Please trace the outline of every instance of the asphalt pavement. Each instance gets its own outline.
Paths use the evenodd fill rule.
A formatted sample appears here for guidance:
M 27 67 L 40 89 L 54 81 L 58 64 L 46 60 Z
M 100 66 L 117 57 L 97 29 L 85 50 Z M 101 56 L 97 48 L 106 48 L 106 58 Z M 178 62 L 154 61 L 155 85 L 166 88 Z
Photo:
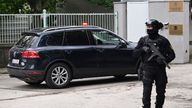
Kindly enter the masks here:
M 49 89 L 44 83 L 38 86 L 30 86 L 25 83 L 24 82 L 14 78 L 9 78 L 8 74 L 4 74 L 0 74 L 0 108 L 22 108 L 26 107 L 35 108 L 44 108 L 46 105 L 46 108 L 63 108 L 64 106 L 67 108 L 141 108 L 142 104 L 142 82 L 137 80 L 135 76 L 128 76 L 121 80 L 117 80 L 113 78 L 109 77 L 104 78 L 84 79 L 73 80 L 69 88 L 61 89 Z M 166 98 L 164 108 L 192 108 L 192 63 L 188 63 L 184 64 L 171 64 L 171 69 L 167 69 L 168 81 L 166 92 Z M 154 108 L 155 98 L 156 94 L 155 91 L 155 87 L 154 85 L 152 95 L 152 108 Z M 6 73 L 6 69 L 4 69 L 5 73 Z

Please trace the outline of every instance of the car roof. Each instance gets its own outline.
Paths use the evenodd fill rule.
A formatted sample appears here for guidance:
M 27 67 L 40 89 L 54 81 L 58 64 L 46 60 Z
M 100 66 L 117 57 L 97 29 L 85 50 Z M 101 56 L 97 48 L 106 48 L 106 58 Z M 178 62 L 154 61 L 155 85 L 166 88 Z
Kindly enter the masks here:
M 60 30 L 75 29 L 103 29 L 101 27 L 95 26 L 64 26 L 62 27 L 54 27 L 40 28 L 34 29 L 30 31 L 24 32 L 23 31 L 22 35 L 27 34 L 40 36 L 42 33 L 51 31 Z

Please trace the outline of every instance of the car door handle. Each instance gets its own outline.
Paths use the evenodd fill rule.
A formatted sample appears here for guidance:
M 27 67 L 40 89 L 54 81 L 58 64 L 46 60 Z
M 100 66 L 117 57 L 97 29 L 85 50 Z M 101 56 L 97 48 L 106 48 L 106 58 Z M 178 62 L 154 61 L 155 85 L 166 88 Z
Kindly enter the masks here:
M 70 54 L 73 52 L 70 50 L 65 50 L 65 53 Z

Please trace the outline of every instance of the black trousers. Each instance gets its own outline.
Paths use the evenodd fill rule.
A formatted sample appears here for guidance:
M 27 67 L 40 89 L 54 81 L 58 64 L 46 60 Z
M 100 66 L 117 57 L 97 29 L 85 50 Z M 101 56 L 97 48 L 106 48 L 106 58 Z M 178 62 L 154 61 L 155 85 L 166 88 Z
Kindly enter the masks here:
M 165 69 L 165 67 L 151 66 L 144 66 L 143 77 L 142 82 L 143 80 L 143 99 L 142 97 L 143 105 L 144 105 L 143 108 L 150 108 L 151 106 L 151 94 L 153 82 L 155 81 L 156 89 L 156 94 L 157 92 L 156 99 L 156 108 L 162 108 L 164 103 L 165 96 L 165 92 L 167 81 L 167 77 Z

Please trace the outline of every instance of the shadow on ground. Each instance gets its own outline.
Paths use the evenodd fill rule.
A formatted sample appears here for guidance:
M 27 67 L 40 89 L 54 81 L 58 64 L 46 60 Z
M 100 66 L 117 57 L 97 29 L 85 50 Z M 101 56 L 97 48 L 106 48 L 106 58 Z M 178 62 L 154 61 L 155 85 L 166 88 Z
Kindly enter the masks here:
M 78 87 L 88 86 L 97 85 L 104 85 L 117 83 L 126 82 L 131 82 L 138 81 L 138 80 L 137 76 L 127 76 L 123 78 L 106 77 L 91 78 L 77 79 L 72 81 L 67 88 L 62 88 L 64 89 Z M 24 84 L 26 85 L 17 86 L 17 89 L 25 89 L 23 90 L 32 89 L 50 89 L 48 88 L 44 81 L 42 84 L 38 85 L 32 85 Z

